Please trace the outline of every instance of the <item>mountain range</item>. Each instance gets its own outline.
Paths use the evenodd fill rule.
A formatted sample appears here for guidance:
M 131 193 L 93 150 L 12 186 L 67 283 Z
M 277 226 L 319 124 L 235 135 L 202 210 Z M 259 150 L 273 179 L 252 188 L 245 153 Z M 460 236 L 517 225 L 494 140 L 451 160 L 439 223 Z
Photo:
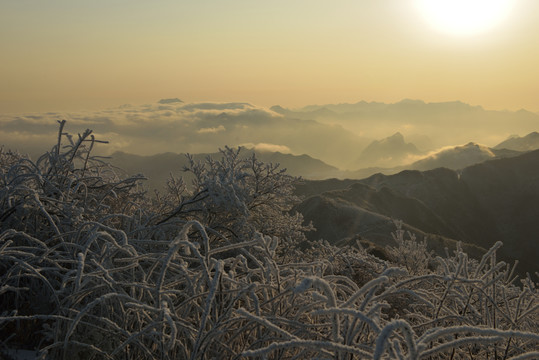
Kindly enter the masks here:
M 420 239 L 427 238 L 430 249 L 442 254 L 446 248 L 454 249 L 458 241 L 462 242 L 465 249 L 471 256 L 479 256 L 497 240 L 506 243 L 499 253 L 509 262 L 519 259 L 521 273 L 538 271 L 536 257 L 539 252 L 539 243 L 535 237 L 535 223 L 539 215 L 539 150 L 522 152 L 517 149 L 539 148 L 537 132 L 523 137 L 513 137 L 492 148 L 472 143 L 447 148 L 426 155 L 405 167 L 385 168 L 368 168 L 355 171 L 343 171 L 307 155 L 296 155 L 243 148 L 242 157 L 256 154 L 257 158 L 265 162 L 279 163 L 291 175 L 303 177 L 304 181 L 296 186 L 296 193 L 305 199 L 296 208 L 306 220 L 312 222 L 316 230 L 307 234 L 310 240 L 323 239 L 338 244 L 355 239 L 360 239 L 383 255 L 382 247 L 393 243 L 389 233 L 394 230 L 392 219 L 404 220 L 404 227 L 414 233 Z M 181 171 L 188 161 L 184 154 L 169 153 L 146 156 L 115 152 L 110 162 L 131 174 L 143 172 L 149 178 L 147 187 L 161 189 L 171 173 L 189 182 L 189 175 Z M 408 145 L 401 134 L 395 134 L 389 140 L 374 142 L 372 148 L 390 153 Z M 194 154 L 195 161 L 208 157 L 219 158 L 220 153 Z
M 455 170 L 459 170 L 471 165 L 496 158 L 512 157 L 524 153 L 520 149 L 539 149 L 539 141 L 533 142 L 535 132 L 523 137 L 513 137 L 492 148 L 472 142 L 464 145 L 452 146 L 428 153 L 422 153 L 411 143 L 407 143 L 402 134 L 396 133 L 390 137 L 373 141 L 360 154 L 358 164 L 368 163 L 375 166 L 361 168 L 354 170 L 343 170 L 307 155 L 295 155 L 276 151 L 258 150 L 246 148 L 241 151 L 242 156 L 251 156 L 254 152 L 261 161 L 281 164 L 281 168 L 286 168 L 289 175 L 300 176 L 305 179 L 327 179 L 331 178 L 350 179 L 362 179 L 377 173 L 395 174 L 404 170 L 428 170 L 443 167 Z M 151 189 L 159 189 L 163 187 L 170 175 L 181 176 L 189 180 L 189 175 L 181 171 L 187 163 L 186 154 L 165 153 L 148 156 L 138 155 L 117 151 L 111 155 L 110 163 L 130 174 L 142 173 L 148 177 L 147 186 Z M 195 159 L 201 160 L 209 156 L 216 158 L 220 157 L 220 153 L 200 153 L 193 155 Z M 408 165 L 388 166 L 393 160 L 395 163 L 408 162 Z
M 348 239 L 359 238 L 381 245 L 392 244 L 389 234 L 394 228 L 391 219 L 402 219 L 408 229 L 421 239 L 426 237 L 430 248 L 438 252 L 444 251 L 444 247 L 455 247 L 455 241 L 462 241 L 470 254 L 479 254 L 478 248 L 488 248 L 498 241 L 503 241 L 504 245 L 499 253 L 505 261 L 520 260 L 519 271 L 533 273 L 539 270 L 537 259 L 539 252 L 539 242 L 537 238 L 536 222 L 539 217 L 539 150 L 512 157 L 490 160 L 467 167 L 459 171 L 442 168 L 426 171 L 408 170 L 392 175 L 377 174 L 361 180 L 335 180 L 309 181 L 297 187 L 297 194 L 306 197 L 296 208 L 304 217 L 307 222 L 311 221 L 317 230 L 307 234 L 311 240 L 322 238 L 335 243 Z
M 109 145 L 95 147 L 95 154 L 107 156 L 117 151 L 144 156 L 167 153 L 211 153 L 225 146 L 264 147 L 269 150 L 298 155 L 306 154 L 342 170 L 354 171 L 372 168 L 391 168 L 410 164 L 424 156 L 448 147 L 473 142 L 491 147 L 505 140 L 512 134 L 526 134 L 539 129 L 539 115 L 528 111 L 493 111 L 456 101 L 451 102 L 429 103 L 418 100 L 404 100 L 396 103 L 360 102 L 349 104 L 313 105 L 297 109 L 289 109 L 279 106 L 268 108 L 244 102 L 217 103 L 213 102 L 187 103 L 175 98 L 168 98 L 150 104 L 128 105 L 96 111 L 85 111 L 70 113 L 57 112 L 14 114 L 0 114 L 0 144 L 12 150 L 20 150 L 34 158 L 50 148 L 50 137 L 56 137 L 58 121 L 68 119 L 65 131 L 71 134 L 83 133 L 88 128 L 93 130 L 96 140 L 111 141 Z M 369 176 L 369 171 L 362 171 L 361 176 Z
M 368 102 L 362 101 L 355 103 L 312 105 L 293 110 L 275 106 L 272 110 L 288 118 L 305 119 L 312 119 L 325 124 L 336 124 L 359 136 L 381 139 L 398 131 L 402 134 L 420 150 L 427 152 L 457 144 L 465 144 L 472 141 L 477 143 L 490 145 L 499 143 L 515 132 L 526 133 L 536 131 L 539 126 L 539 114 L 524 110 L 514 111 L 494 111 L 471 105 L 459 101 L 430 103 L 419 100 L 406 99 L 399 102 L 391 104 L 377 102 Z
M 186 154 L 165 153 L 148 156 L 135 155 L 123 152 L 116 152 L 111 155 L 109 162 L 114 166 L 119 168 L 128 174 L 132 175 L 141 173 L 147 177 L 146 186 L 150 189 L 162 189 L 172 173 L 175 177 L 183 177 L 187 184 L 191 178 L 191 174 L 182 171 L 184 167 L 189 163 Z M 299 155 L 285 154 L 280 152 L 260 151 L 256 151 L 252 149 L 243 148 L 239 155 L 243 157 L 250 157 L 255 152 L 256 158 L 266 163 L 270 163 L 279 164 L 281 168 L 286 168 L 288 174 L 294 176 L 301 176 L 310 179 L 322 179 L 330 177 L 338 177 L 343 174 L 340 170 L 319 160 L 306 155 Z M 222 155 L 220 153 L 192 154 L 194 160 L 201 161 L 208 157 L 216 159 L 220 159 Z

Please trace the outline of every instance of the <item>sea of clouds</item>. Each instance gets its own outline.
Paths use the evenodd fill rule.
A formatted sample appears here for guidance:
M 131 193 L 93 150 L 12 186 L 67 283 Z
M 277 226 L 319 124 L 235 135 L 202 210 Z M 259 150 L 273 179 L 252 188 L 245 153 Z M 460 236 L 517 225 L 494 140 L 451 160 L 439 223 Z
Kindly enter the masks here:
M 56 112 L 20 114 L 0 114 L 0 142 L 5 148 L 17 150 L 33 157 L 50 148 L 56 141 L 58 130 L 58 121 L 67 119 L 66 131 L 72 134 L 82 133 L 86 129 L 91 129 L 98 140 L 110 141 L 108 145 L 99 145 L 99 153 L 106 155 L 119 151 L 142 155 L 148 155 L 166 152 L 185 153 L 197 153 L 214 152 L 225 146 L 244 146 L 258 149 L 260 151 L 275 151 L 300 154 L 307 153 L 330 162 L 339 162 L 340 153 L 360 148 L 364 145 L 358 137 L 335 125 L 329 125 L 310 120 L 288 118 L 269 109 L 246 103 L 185 103 L 178 99 L 163 99 L 155 103 L 142 105 L 127 105 L 91 112 L 76 112 L 64 113 Z

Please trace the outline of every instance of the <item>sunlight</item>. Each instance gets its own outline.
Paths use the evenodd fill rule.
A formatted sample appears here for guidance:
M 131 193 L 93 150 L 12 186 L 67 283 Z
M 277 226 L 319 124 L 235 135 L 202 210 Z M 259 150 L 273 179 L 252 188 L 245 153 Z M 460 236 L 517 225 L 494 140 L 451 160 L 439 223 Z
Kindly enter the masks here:
M 417 0 L 416 4 L 423 16 L 433 27 L 442 32 L 453 35 L 464 36 L 473 35 L 490 30 L 502 22 L 509 14 L 514 4 L 514 0 Z

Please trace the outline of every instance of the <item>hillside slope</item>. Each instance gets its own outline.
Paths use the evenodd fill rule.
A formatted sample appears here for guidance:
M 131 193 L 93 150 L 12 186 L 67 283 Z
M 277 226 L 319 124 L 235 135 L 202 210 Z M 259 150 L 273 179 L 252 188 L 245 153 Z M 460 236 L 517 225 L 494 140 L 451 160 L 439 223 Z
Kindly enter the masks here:
M 534 272 L 538 270 L 537 261 L 539 250 L 535 225 L 539 215 L 539 151 L 534 151 L 515 157 L 488 161 L 465 168 L 461 173 L 443 168 L 423 172 L 417 171 L 404 171 L 394 175 L 377 174 L 344 188 L 333 180 L 334 190 L 318 181 L 316 186 L 327 191 L 317 194 L 312 191 L 316 188 L 305 184 L 296 191 L 301 195 L 312 195 L 297 207 L 307 221 L 312 221 L 317 231 L 310 234 L 311 238 L 321 237 L 334 242 L 346 237 L 360 236 L 376 242 L 385 242 L 377 234 L 387 234 L 387 229 L 393 226 L 390 219 L 401 219 L 409 226 L 418 230 L 418 235 L 431 234 L 487 248 L 497 241 L 503 241 L 504 245 L 500 251 L 502 258 L 509 261 L 520 259 L 520 271 Z

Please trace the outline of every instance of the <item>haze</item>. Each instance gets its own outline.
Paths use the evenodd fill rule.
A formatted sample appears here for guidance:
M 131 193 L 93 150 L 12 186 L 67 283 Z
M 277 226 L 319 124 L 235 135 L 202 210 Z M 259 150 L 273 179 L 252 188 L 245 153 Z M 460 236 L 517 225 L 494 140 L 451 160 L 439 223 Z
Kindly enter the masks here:
M 150 155 L 167 152 L 212 153 L 225 146 L 241 146 L 298 155 L 306 154 L 342 169 L 356 170 L 361 168 L 375 166 L 387 167 L 408 164 L 441 148 L 473 142 L 494 146 L 514 134 L 523 136 L 538 129 L 539 114 L 526 111 L 493 111 L 459 102 L 426 103 L 419 100 L 405 100 L 392 104 L 371 102 L 313 105 L 294 110 L 276 106 L 268 108 L 246 103 L 186 103 L 177 98 L 168 98 L 144 105 L 128 105 L 96 111 L 76 112 L 53 112 L 16 115 L 12 114 L 0 115 L 0 144 L 36 156 L 51 147 L 57 136 L 58 120 L 67 119 L 66 131 L 75 134 L 91 128 L 99 140 L 109 140 L 111 144 L 98 146 L 98 150 L 107 154 L 119 151 L 140 155 Z M 362 153 L 374 141 L 375 152 Z M 381 140 L 381 148 L 376 144 Z
M 458 100 L 492 110 L 517 110 L 523 108 L 535 112 L 539 111 L 536 95 L 539 91 L 539 21 L 535 18 L 539 10 L 539 2 L 532 0 L 516 1 L 505 19 L 487 32 L 452 36 L 439 32 L 418 10 L 414 0 L 341 1 L 337 3 L 315 0 L 257 2 L 236 0 L 223 1 L 78 1 L 56 0 L 38 2 L 22 0 L 0 2 L 0 113 L 95 110 L 127 103 L 142 104 L 176 96 L 187 102 L 246 102 L 267 107 L 277 104 L 291 108 L 314 104 L 366 101 L 393 103 L 406 98 L 435 102 Z

